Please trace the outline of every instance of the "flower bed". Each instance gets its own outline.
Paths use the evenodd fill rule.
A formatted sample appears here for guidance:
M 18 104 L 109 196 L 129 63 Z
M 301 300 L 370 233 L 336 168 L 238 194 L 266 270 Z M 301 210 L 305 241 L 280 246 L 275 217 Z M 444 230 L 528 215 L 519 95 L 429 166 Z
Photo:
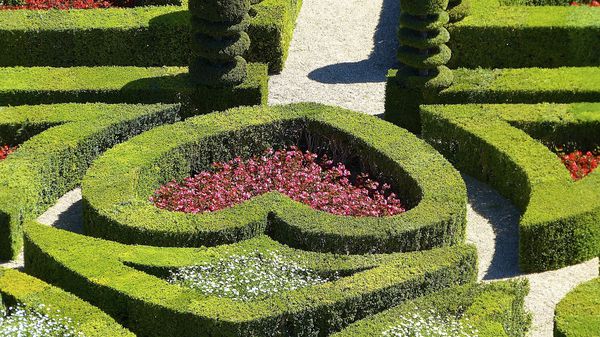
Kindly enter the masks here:
M 13 307 L 9 307 L 6 311 L 0 310 L 0 330 L 3 336 L 9 336 L 46 337 L 85 337 L 85 335 L 73 328 L 73 323 L 70 318 L 62 317 L 57 318 L 51 317 L 37 310 L 25 307 L 21 305 Z M 39 308 L 43 308 L 42 304 Z
M 302 266 L 298 263 L 273 251 L 261 252 L 256 250 L 248 254 L 235 255 L 209 263 L 179 268 L 171 271 L 168 279 L 170 283 L 197 290 L 203 294 L 229 298 L 246 301 L 263 298 L 283 292 L 304 288 L 328 282 L 329 278 L 323 277 L 316 272 Z
M 21 9 L 36 10 L 43 10 L 56 9 L 60 10 L 79 9 L 110 8 L 108 7 L 133 7 L 134 5 L 133 0 L 0 0 L 0 10 L 17 10 Z
M 326 156 L 318 160 L 317 155 L 308 151 L 303 152 L 294 146 L 287 150 L 267 150 L 264 155 L 245 160 L 239 157 L 227 162 L 212 163 L 213 171 L 204 171 L 181 182 L 173 181 L 159 188 L 151 199 L 159 208 L 190 213 L 199 213 L 220 210 L 262 194 L 275 190 L 316 209 L 339 215 L 356 216 L 389 216 L 403 213 L 405 209 L 400 201 L 390 189 L 390 185 L 371 180 L 367 174 L 361 173 L 353 178 L 351 173 L 343 163 L 335 163 Z
M 566 166 L 570 173 L 573 180 L 577 180 L 581 179 L 585 177 L 592 172 L 599 166 L 600 162 L 600 154 L 596 151 L 589 151 L 585 152 L 578 150 L 570 153 L 560 153 L 559 151 L 559 156 L 564 165 Z
M 15 147 L 12 147 L 7 145 L 3 145 L 5 146 L 0 146 L 0 160 L 6 159 L 8 155 L 12 154 L 17 149 L 16 145 Z

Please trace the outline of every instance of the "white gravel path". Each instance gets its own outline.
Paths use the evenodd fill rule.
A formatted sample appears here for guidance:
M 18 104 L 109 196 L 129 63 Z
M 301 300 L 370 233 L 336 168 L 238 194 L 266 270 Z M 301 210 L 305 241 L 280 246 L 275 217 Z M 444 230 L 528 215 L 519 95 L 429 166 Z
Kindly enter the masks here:
M 520 215 L 518 210 L 508 201 L 488 186 L 468 176 L 463 176 L 467 184 L 469 201 L 468 212 L 467 240 L 477 246 L 479 259 L 479 279 L 485 281 L 523 277 L 529 280 L 531 289 L 525 301 L 526 308 L 532 313 L 532 328 L 530 332 L 530 337 L 553 337 L 553 319 L 555 306 L 567 293 L 579 284 L 598 276 L 598 258 L 576 265 L 553 271 L 523 275 L 519 272 L 518 263 L 518 223 Z
M 271 76 L 269 86 L 269 104 L 281 104 L 297 102 L 318 102 L 342 107 L 371 114 L 382 114 L 384 110 L 385 76 L 388 69 L 394 67 L 397 41 L 396 31 L 398 26 L 399 0 L 304 0 L 284 69 L 280 75 Z

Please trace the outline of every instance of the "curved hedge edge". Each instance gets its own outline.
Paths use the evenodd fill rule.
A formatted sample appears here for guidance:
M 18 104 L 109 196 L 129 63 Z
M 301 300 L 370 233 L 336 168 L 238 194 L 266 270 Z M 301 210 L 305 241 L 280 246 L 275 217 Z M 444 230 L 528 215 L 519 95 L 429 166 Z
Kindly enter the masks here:
M 404 321 L 399 321 L 399 317 L 412 318 L 414 314 L 420 313 L 426 317 L 431 314 L 430 310 L 434 310 L 436 314 L 455 316 L 462 310 L 460 321 L 477 329 L 477 336 L 484 337 L 524 337 L 530 325 L 530 315 L 524 311 L 524 299 L 529 289 L 526 281 L 500 281 L 491 283 L 477 284 L 470 284 L 451 288 L 403 303 L 398 306 L 354 323 L 340 332 L 332 335 L 331 337 L 365 337 L 380 336 L 386 331 Z
M 490 184 L 524 212 L 519 225 L 520 269 L 527 271 L 539 271 L 555 269 L 584 261 L 597 256 L 600 252 L 600 175 L 596 171 L 578 182 L 573 182 L 565 168 L 555 154 L 520 128 L 541 135 L 567 134 L 568 130 L 575 129 L 582 131 L 571 135 L 568 140 L 578 142 L 578 135 L 585 145 L 593 139 L 598 142 L 600 122 L 600 104 L 585 103 L 581 104 L 550 104 L 528 105 L 516 104 L 494 105 L 431 105 L 422 107 L 423 136 L 462 171 Z
M 554 327 L 554 337 L 591 337 L 600 335 L 600 278 L 596 278 L 578 286 L 566 295 L 558 304 L 555 310 Z
M 82 11 L 35 11 L 35 15 L 25 10 L 0 12 L 0 22 L 4 23 L 0 30 L 0 44 L 4 47 L 0 57 L 0 66 L 10 67 L 17 66 L 48 66 L 61 67 L 84 66 L 138 66 L 142 67 L 171 66 L 188 66 L 191 49 L 189 43 L 181 43 L 191 39 L 190 17 L 187 8 L 187 1 L 183 1 L 182 6 L 169 6 L 134 8 L 93 9 Z M 269 64 L 269 73 L 278 73 L 283 69 L 301 2 L 297 0 L 265 0 L 253 6 L 254 11 L 249 32 L 252 43 L 251 49 L 244 57 L 250 62 Z
M 129 246 L 76 234 L 31 222 L 26 227 L 25 269 L 29 273 L 76 294 L 120 320 L 127 321 L 129 329 L 143 336 L 173 336 L 188 337 L 202 335 L 221 336 L 255 336 L 292 334 L 299 336 L 311 336 L 328 333 L 342 328 L 353 321 L 398 304 L 403 301 L 454 285 L 472 282 L 476 279 L 476 249 L 468 244 L 420 252 L 385 255 L 336 255 L 297 251 L 275 242 L 264 236 L 233 245 L 214 248 L 162 248 L 143 246 Z M 282 293 L 266 299 L 245 302 L 205 295 L 170 284 L 163 280 L 134 268 L 129 265 L 167 266 L 183 266 L 257 249 L 279 249 L 302 261 L 314 261 L 311 267 L 320 270 L 351 270 L 353 274 L 324 284 Z
M 19 254 L 22 243 L 22 223 L 39 215 L 62 195 L 76 186 L 93 160 L 104 150 L 123 140 L 160 124 L 171 123 L 179 119 L 179 105 L 152 105 L 64 104 L 58 105 L 7 107 L 0 109 L 2 137 L 7 139 L 11 137 L 11 132 L 5 133 L 6 129 L 11 130 L 14 137 L 15 126 L 25 124 L 38 131 L 45 130 L 23 143 L 15 153 L 0 163 L 0 181 L 6 182 L 0 188 L 0 260 L 10 260 Z
M 190 84 L 187 67 L 157 67 L 151 68 L 129 67 L 81 67 L 59 68 L 40 67 L 24 68 L 20 67 L 10 68 L 0 68 L 0 103 L 7 105 L 102 102 L 107 103 L 176 103 L 181 104 L 182 115 L 187 116 L 225 110 L 237 106 L 266 105 L 268 96 L 268 77 L 266 64 L 247 64 L 248 77 L 245 82 L 232 88 L 220 88 L 200 87 Z
M 180 123 L 155 129 L 111 150 L 94 163 L 83 181 L 84 221 L 86 232 L 94 236 L 129 244 L 143 244 L 163 246 L 211 246 L 250 238 L 266 231 L 274 239 L 298 248 L 339 253 L 363 253 L 409 251 L 461 243 L 464 238 L 466 210 L 466 189 L 460 176 L 447 161 L 428 145 L 409 133 L 378 119 L 343 109 L 314 104 L 295 104 L 286 106 L 242 108 L 193 118 Z M 162 184 L 173 179 L 182 179 L 194 171 L 210 168 L 210 162 L 228 160 L 237 155 L 247 156 L 262 153 L 263 149 L 301 143 L 307 133 L 311 140 L 322 139 L 320 143 L 351 148 L 353 155 L 360 157 L 377 172 L 381 172 L 399 191 L 407 205 L 415 207 L 400 215 L 382 218 L 340 216 L 318 211 L 277 193 L 269 193 L 220 211 L 195 215 L 161 210 L 153 206 L 147 198 Z M 154 145 L 159 141 L 163 144 L 159 149 Z
M 135 337 L 135 335 L 124 328 L 102 311 L 73 295 L 33 277 L 15 270 L 0 268 L 0 308 L 3 302 L 6 307 L 18 304 L 46 314 L 51 317 L 56 316 L 61 318 L 65 317 L 71 319 L 74 328 L 88 337 Z

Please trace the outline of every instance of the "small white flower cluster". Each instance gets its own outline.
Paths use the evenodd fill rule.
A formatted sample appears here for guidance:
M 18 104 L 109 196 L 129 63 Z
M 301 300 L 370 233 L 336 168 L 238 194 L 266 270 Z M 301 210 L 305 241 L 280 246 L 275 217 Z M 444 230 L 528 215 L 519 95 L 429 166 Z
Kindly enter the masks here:
M 179 285 L 197 290 L 204 294 L 213 296 L 224 297 L 245 301 L 267 297 L 283 291 L 289 291 L 313 285 L 321 284 L 329 281 L 329 279 L 322 277 L 315 272 L 305 268 L 273 252 L 269 251 L 262 253 L 257 250 L 247 255 L 234 255 L 209 264 L 192 266 L 172 270 L 168 279 L 170 283 Z
M 86 337 L 83 333 L 76 331 L 73 327 L 73 323 L 71 319 L 66 317 L 62 318 L 52 318 L 38 311 L 23 307 L 21 304 L 7 309 L 7 311 L 0 310 L 0 337 Z M 40 309 L 43 309 L 44 305 L 40 305 Z
M 459 321 L 456 317 L 447 315 L 443 316 L 431 309 L 427 314 L 421 314 L 417 308 L 416 312 L 409 316 L 399 316 L 399 324 L 383 332 L 381 336 L 392 337 L 479 337 L 478 330 L 466 322 Z

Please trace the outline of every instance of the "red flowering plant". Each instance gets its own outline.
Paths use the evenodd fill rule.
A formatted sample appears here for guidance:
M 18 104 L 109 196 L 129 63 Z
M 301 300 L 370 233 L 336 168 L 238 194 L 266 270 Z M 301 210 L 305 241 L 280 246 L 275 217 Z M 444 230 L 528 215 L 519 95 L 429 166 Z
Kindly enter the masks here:
M 566 154 L 559 154 L 560 157 L 565 166 L 570 170 L 571 176 L 574 180 L 578 180 L 583 178 L 589 174 L 597 168 L 600 164 L 600 154 L 590 151 L 584 152 L 577 150 Z
M 7 156 L 11 154 L 15 151 L 16 151 L 17 147 L 13 147 L 6 145 L 2 146 L 0 146 L 0 160 L 3 160 L 7 158 Z
M 570 2 L 570 5 L 573 6 L 577 6 L 586 5 L 590 7 L 600 7 L 600 1 L 596 0 L 593 0 L 588 2 L 586 1 L 582 2 L 574 1 Z
M 277 191 L 286 195 L 315 209 L 339 215 L 354 216 L 388 216 L 405 212 L 402 202 L 391 190 L 390 185 L 377 182 L 364 173 L 353 175 L 343 163 L 335 163 L 324 156 L 319 159 L 317 155 L 308 151 L 304 152 L 295 147 L 278 150 L 269 149 L 262 155 L 245 160 L 239 157 L 227 162 L 214 163 L 211 171 L 203 171 L 180 182 L 172 181 L 160 187 L 150 199 L 157 207 L 169 210 L 190 213 L 212 212 L 229 207 L 258 195 L 273 191 Z

